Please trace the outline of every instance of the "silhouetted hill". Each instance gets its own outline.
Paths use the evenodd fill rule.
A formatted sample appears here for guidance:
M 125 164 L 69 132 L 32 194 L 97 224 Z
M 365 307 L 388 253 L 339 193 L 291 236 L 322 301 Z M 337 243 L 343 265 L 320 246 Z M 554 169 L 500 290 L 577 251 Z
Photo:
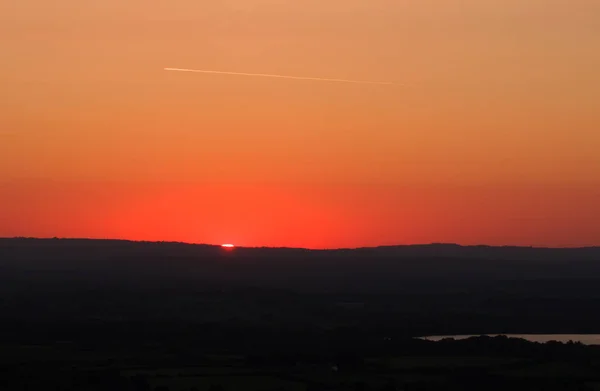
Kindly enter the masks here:
M 139 242 L 112 240 L 61 239 L 39 239 L 18 238 L 14 239 L 0 239 L 0 267 L 5 273 L 76 276 L 80 278 L 120 280 L 139 277 L 212 282 L 233 282 L 262 287 L 274 287 L 305 291 L 385 292 L 419 288 L 434 289 L 428 282 L 435 282 L 435 288 L 459 284 L 485 284 L 495 281 L 506 281 L 586 279 L 600 275 L 600 248 L 553 249 L 547 248 L 464 246 L 449 244 L 440 244 L 329 250 L 311 250 L 287 248 L 239 248 L 229 251 L 218 246 L 160 242 Z
M 244 329 L 328 329 L 334 327 L 349 327 L 375 334 L 430 335 L 488 333 L 517 333 L 600 332 L 600 313 L 594 310 L 600 306 L 600 248 L 560 249 L 476 246 L 472 247 L 444 244 L 329 250 L 314 250 L 279 248 L 236 248 L 231 251 L 217 246 L 108 240 L 44 239 L 0 239 L 0 323 L 17 334 L 22 335 L 24 330 L 43 323 L 46 330 L 88 329 L 98 334 L 97 322 L 107 329 L 129 327 L 137 322 L 162 325 L 152 327 L 169 335 L 182 327 L 211 324 Z

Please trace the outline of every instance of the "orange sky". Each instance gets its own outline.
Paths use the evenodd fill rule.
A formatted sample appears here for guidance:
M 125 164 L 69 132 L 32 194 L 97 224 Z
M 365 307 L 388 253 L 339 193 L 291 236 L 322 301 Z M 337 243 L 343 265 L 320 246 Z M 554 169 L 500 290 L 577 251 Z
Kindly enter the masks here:
M 20 0 L 1 5 L 0 24 L 0 236 L 70 236 L 319 247 L 438 242 L 572 246 L 600 244 L 600 49 L 600 2 L 593 0 L 417 0 L 226 0 L 220 1 Z M 403 86 L 365 85 L 168 72 L 162 68 L 171 67 L 396 82 Z

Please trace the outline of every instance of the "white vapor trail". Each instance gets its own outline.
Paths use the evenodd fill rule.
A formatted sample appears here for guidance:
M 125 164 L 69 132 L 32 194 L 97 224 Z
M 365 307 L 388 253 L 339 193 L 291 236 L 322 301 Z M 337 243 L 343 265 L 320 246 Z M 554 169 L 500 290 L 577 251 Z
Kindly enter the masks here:
M 184 69 L 180 68 L 164 68 L 165 71 L 192 72 L 210 74 L 222 74 L 229 75 L 250 76 L 263 77 L 280 78 L 302 80 L 322 81 L 329 82 L 340 82 L 347 83 L 368 84 L 391 85 L 395 85 L 396 84 L 391 82 L 371 81 L 350 80 L 344 79 L 337 79 L 323 78 L 309 77 L 289 76 L 285 75 L 267 74 L 252 73 L 230 72 L 223 71 L 205 70 Z

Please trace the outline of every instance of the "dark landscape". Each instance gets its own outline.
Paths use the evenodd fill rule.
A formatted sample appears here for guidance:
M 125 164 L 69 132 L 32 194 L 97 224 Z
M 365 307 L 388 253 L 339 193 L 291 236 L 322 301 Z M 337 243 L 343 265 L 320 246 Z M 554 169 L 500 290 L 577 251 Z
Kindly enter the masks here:
M 449 389 L 600 390 L 600 346 L 552 342 L 543 344 L 505 337 L 476 337 L 464 340 L 427 341 L 416 338 L 431 335 L 490 334 L 600 334 L 600 248 L 558 249 L 507 247 L 465 247 L 449 244 L 383 247 L 346 250 L 313 250 L 278 248 L 223 248 L 219 246 L 102 240 L 40 239 L 0 239 L 0 318 L 2 353 L 0 389 L 7 390 L 427 390 Z

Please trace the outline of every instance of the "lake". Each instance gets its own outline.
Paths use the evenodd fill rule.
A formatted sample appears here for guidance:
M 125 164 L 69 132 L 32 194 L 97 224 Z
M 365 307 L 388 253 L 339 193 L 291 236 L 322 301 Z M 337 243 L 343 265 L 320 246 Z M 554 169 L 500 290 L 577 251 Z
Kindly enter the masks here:
M 600 345 L 600 334 L 483 334 L 479 335 L 458 335 L 436 336 L 432 336 L 422 337 L 422 339 L 433 341 L 438 341 L 447 338 L 460 339 L 464 339 L 472 337 L 483 336 L 495 337 L 500 335 L 504 335 L 510 338 L 518 338 L 527 340 L 533 342 L 538 342 L 543 343 L 551 341 L 556 341 L 565 343 L 569 341 L 578 342 L 587 345 Z

